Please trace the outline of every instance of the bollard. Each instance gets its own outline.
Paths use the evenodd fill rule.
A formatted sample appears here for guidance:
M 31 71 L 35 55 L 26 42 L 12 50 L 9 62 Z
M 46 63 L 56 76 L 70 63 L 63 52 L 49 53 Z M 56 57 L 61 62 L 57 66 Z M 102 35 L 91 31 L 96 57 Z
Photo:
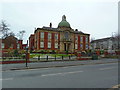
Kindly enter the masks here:
M 55 61 L 56 59 L 56 54 L 55 56 Z
M 69 58 L 70 60 L 70 55 Z
M 40 54 L 38 57 L 38 60 L 40 60 Z
M 62 55 L 62 59 L 63 61 L 63 57 Z
M 48 62 L 48 55 L 46 59 L 47 59 Z

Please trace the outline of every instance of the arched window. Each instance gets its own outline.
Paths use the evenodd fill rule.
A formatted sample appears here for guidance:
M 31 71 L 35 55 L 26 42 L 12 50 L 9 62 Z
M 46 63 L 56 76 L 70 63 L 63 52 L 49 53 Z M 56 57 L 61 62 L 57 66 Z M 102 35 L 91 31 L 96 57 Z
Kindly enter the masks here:
M 64 36 L 66 40 L 69 40 L 69 32 L 65 32 Z

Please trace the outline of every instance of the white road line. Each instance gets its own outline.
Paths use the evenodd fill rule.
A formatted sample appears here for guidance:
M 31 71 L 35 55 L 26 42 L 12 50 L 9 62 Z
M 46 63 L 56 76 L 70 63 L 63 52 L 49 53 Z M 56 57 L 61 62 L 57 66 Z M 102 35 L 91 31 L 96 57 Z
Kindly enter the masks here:
M 5 78 L 3 79 L 4 78 L 0 79 L 1 80 L 13 80 L 13 78 Z
M 105 64 L 98 64 L 101 65 L 107 65 Z
M 43 76 L 51 76 L 60 75 L 71 74 L 83 72 L 84 71 L 75 71 L 73 72 L 68 72 L 58 73 L 48 74 L 40 75 Z
M 56 73 L 54 74 L 50 74 L 40 75 L 43 76 L 50 76 L 59 75 L 63 73 Z
M 64 74 L 70 74 L 75 73 L 84 72 L 82 71 L 75 71 L 73 72 L 67 72 Z
M 61 67 L 64 68 L 69 68 L 67 67 Z
M 98 70 L 107 70 L 112 69 L 117 67 L 108 67 L 106 68 L 101 68 Z

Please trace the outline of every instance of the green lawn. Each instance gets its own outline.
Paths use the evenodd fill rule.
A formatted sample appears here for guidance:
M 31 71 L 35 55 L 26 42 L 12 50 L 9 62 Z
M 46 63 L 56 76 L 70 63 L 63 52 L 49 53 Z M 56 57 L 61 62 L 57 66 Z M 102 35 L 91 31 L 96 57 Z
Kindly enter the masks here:
M 58 57 L 63 57 L 61 56 L 66 57 L 70 56 L 70 54 L 30 54 L 30 58 L 41 56 L 40 57 L 48 56 L 55 57 L 55 56 Z

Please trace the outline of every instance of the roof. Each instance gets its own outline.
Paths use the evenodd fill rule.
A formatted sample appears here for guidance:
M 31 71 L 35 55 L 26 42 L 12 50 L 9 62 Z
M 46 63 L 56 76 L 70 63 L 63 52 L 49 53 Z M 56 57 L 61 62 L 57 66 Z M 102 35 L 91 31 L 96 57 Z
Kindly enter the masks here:
M 98 39 L 91 41 L 91 43 L 98 42 L 107 41 L 105 40 L 113 39 L 113 37 L 108 37 L 106 38 Z
M 37 28 L 34 33 L 36 33 L 37 30 L 46 30 L 55 31 L 59 31 L 58 28 L 47 27 L 43 26 L 42 28 Z
M 43 26 L 43 29 L 52 30 L 57 30 L 57 28 L 47 27 Z
M 77 33 L 84 34 L 82 31 L 74 31 L 74 33 Z
M 11 35 L 12 36 L 8 36 L 4 39 L 10 39 L 8 38 L 18 40 L 16 37 Z

